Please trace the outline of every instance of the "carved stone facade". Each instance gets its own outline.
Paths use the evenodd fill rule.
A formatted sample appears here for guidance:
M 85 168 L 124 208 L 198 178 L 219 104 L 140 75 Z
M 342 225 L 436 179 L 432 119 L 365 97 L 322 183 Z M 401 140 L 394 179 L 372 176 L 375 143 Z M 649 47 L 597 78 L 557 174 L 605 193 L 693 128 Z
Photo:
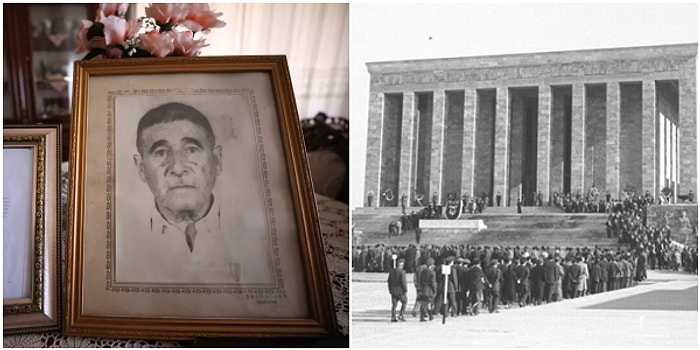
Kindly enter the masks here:
M 510 55 L 367 63 L 371 78 L 365 192 L 375 193 L 373 206 L 395 206 L 402 194 L 408 195 L 410 205 L 416 205 L 416 198 L 424 197 L 423 204 L 435 195 L 443 203 L 451 193 L 472 197 L 486 195 L 494 206 L 498 193 L 503 197 L 502 206 L 513 206 L 519 198 L 531 206 L 540 192 L 546 204 L 554 192 L 584 193 L 594 186 L 603 194 L 608 192 L 616 199 L 625 188 L 657 195 L 666 186 L 681 195 L 697 187 L 696 76 L 697 43 L 675 45 Z

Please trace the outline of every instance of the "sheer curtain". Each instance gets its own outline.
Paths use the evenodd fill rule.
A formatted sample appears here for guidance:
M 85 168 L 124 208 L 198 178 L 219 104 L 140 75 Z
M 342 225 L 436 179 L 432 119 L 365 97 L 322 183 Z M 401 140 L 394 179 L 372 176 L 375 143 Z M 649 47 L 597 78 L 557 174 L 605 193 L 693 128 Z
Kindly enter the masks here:
M 249 3 L 214 3 L 209 5 L 215 12 L 224 12 L 220 19 L 227 23 L 226 27 L 213 29 L 205 38 L 210 45 L 202 50 L 202 55 L 243 55 L 286 54 L 288 62 L 300 118 L 311 118 L 319 112 L 325 112 L 328 116 L 349 117 L 349 13 L 348 4 L 331 4 L 301 3 L 279 4 Z M 137 15 L 144 16 L 147 4 L 136 4 Z

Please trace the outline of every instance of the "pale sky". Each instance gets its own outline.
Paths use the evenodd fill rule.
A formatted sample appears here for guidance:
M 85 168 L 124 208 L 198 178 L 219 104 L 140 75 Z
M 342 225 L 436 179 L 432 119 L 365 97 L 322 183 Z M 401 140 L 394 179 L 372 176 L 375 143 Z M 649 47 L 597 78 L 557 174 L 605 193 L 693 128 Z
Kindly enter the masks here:
M 609 4 L 603 3 L 573 4 L 443 4 L 439 5 L 407 4 L 351 4 L 350 9 L 350 69 L 351 160 L 350 208 L 361 206 L 365 197 L 364 182 L 369 84 L 366 62 L 524 53 L 689 43 L 698 43 L 698 4 L 693 2 L 672 4 L 638 3 Z

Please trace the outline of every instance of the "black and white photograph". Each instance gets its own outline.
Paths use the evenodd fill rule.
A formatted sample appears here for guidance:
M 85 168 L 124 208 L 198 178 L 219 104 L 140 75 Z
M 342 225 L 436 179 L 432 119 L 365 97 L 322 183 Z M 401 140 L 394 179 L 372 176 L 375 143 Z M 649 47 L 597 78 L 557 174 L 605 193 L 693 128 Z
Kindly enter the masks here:
M 351 104 L 355 118 L 352 136 L 352 248 L 351 343 L 353 348 L 456 347 L 698 347 L 697 212 L 697 94 L 698 4 L 673 4 L 501 4 L 489 4 L 353 4 L 351 20 L 353 30 Z
M 260 142 L 254 132 L 254 100 L 251 91 L 242 90 L 231 94 L 213 95 L 115 96 L 116 141 L 116 210 L 115 249 L 113 256 L 116 264 L 113 285 L 175 286 L 206 285 L 260 287 L 275 286 L 274 273 L 278 266 L 273 265 L 272 241 L 273 235 L 265 218 L 264 190 L 259 150 Z

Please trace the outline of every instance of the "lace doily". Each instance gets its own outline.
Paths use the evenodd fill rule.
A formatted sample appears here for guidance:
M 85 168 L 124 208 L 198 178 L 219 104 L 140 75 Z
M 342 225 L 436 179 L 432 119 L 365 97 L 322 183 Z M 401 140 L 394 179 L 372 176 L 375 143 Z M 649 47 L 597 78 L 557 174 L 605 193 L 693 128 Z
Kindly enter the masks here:
M 349 235 L 348 206 L 341 202 L 318 195 L 317 202 L 326 255 L 327 266 L 331 281 L 339 332 L 346 337 L 349 333 Z M 29 347 L 33 348 L 50 347 L 186 347 L 190 347 L 192 342 L 178 341 L 124 340 L 65 336 L 57 332 L 3 336 L 3 347 Z

